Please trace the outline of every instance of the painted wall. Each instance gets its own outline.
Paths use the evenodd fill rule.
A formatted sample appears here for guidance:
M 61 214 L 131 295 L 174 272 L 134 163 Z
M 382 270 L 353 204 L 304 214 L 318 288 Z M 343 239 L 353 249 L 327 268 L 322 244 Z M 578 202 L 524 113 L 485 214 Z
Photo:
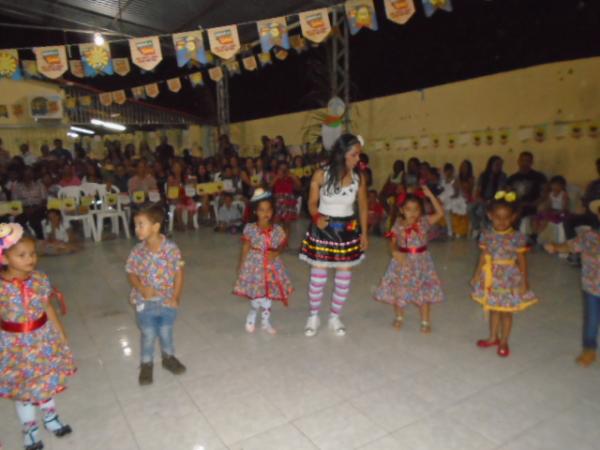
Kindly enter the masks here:
M 362 135 L 367 141 L 367 149 L 378 186 L 384 181 L 395 159 L 406 159 L 415 156 L 439 166 L 448 161 L 457 165 L 466 157 L 473 162 L 476 172 L 483 170 L 487 158 L 494 153 L 505 158 L 505 170 L 510 173 L 515 171 L 518 152 L 527 149 L 534 153 L 537 167 L 549 174 L 562 174 L 571 182 L 582 185 L 596 177 L 594 162 L 600 155 L 600 138 L 589 137 L 556 139 L 554 123 L 562 121 L 600 120 L 600 57 L 543 65 L 402 94 L 352 104 L 353 131 Z M 239 143 L 247 153 L 252 154 L 258 149 L 261 135 L 283 135 L 288 144 L 301 144 L 304 127 L 314 121 L 314 111 L 310 111 L 233 124 L 231 133 L 233 141 Z M 507 145 L 500 145 L 496 131 L 493 145 L 448 146 L 448 135 L 474 131 L 497 130 L 506 127 L 510 129 Z M 400 150 L 397 143 L 400 138 L 418 138 L 422 136 L 439 137 L 440 147 L 414 150 Z M 533 126 L 548 123 L 546 140 L 540 143 L 535 141 L 521 142 L 517 129 L 523 126 Z

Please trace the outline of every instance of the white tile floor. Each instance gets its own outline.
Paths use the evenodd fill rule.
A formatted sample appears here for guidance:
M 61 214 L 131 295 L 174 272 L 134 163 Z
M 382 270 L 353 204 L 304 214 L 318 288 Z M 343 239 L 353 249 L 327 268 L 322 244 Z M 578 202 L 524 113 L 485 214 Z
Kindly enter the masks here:
M 183 305 L 176 326 L 176 349 L 189 372 L 177 378 L 156 366 L 154 386 L 140 388 L 137 384 L 139 337 L 127 300 L 128 286 L 122 267 L 133 242 L 124 240 L 88 245 L 83 253 L 70 257 L 41 259 L 41 268 L 49 273 L 54 284 L 65 293 L 70 309 L 65 321 L 79 369 L 68 390 L 57 398 L 61 414 L 75 428 L 73 435 L 60 440 L 43 433 L 46 449 L 103 450 L 307 450 L 311 449 L 416 450 L 502 450 L 600 449 L 600 366 L 582 370 L 572 362 L 579 350 L 580 316 L 579 272 L 559 260 L 537 252 L 530 257 L 531 284 L 543 303 L 516 318 L 511 357 L 505 360 L 474 346 L 475 340 L 486 335 L 487 326 L 480 308 L 470 300 L 468 284 L 477 255 L 475 245 L 467 240 L 430 245 L 449 301 L 433 309 L 433 335 L 419 334 L 417 311 L 410 309 L 404 329 L 399 333 L 391 329 L 392 309 L 371 301 L 371 293 L 388 263 L 387 242 L 373 237 L 367 261 L 355 271 L 350 301 L 343 314 L 349 335 L 340 339 L 324 331 L 310 340 L 302 335 L 307 310 L 306 295 L 308 268 L 291 252 L 283 255 L 297 290 L 288 309 L 276 304 L 272 318 L 280 333 L 274 337 L 261 334 L 247 335 L 243 328 L 247 303 L 231 295 L 239 249 L 238 236 L 218 235 L 204 228 L 201 232 L 175 235 L 187 261 Z M 19 427 L 11 401 L 0 401 L 0 437 L 6 450 L 21 449 Z M 302 225 L 298 225 L 293 242 L 299 241 Z

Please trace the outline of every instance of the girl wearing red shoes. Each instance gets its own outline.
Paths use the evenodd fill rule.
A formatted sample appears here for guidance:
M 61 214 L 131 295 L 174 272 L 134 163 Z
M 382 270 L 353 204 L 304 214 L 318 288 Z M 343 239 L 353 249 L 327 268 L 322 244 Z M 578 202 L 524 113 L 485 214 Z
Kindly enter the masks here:
M 23 230 L 20 225 L 2 223 L 0 227 L 0 263 L 4 266 L 0 274 L 0 396 L 15 401 L 17 413 L 23 426 L 24 446 L 26 450 L 39 450 L 43 448 L 36 419 L 36 408 L 41 409 L 44 427 L 58 437 L 71 433 L 71 427 L 60 420 L 57 414 L 54 396 L 65 389 L 66 379 L 75 372 L 73 357 L 67 343 L 63 328 L 49 300 L 52 290 L 47 276 L 35 270 L 37 259 L 34 239 L 23 235 Z
M 490 336 L 486 339 L 478 340 L 477 345 L 482 348 L 498 347 L 497 354 L 502 357 L 507 357 L 510 352 L 508 343 L 512 327 L 513 314 L 525 310 L 539 301 L 529 287 L 526 254 L 528 250 L 526 236 L 511 227 L 517 218 L 516 209 L 516 194 L 512 192 L 498 191 L 487 213 L 493 229 L 482 232 L 478 243 L 482 251 L 477 268 L 472 280 L 473 291 L 472 298 L 483 306 L 484 312 L 489 312 Z

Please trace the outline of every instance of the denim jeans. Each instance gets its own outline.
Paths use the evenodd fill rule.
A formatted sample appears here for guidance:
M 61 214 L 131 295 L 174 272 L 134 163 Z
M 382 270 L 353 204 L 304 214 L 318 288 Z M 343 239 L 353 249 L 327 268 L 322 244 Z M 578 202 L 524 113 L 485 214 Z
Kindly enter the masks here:
M 174 355 L 173 332 L 173 328 L 177 312 L 175 308 L 164 307 L 160 301 L 145 301 L 142 305 L 143 309 L 137 311 L 137 324 L 141 332 L 141 359 L 142 363 L 149 363 L 153 361 L 155 340 L 158 336 L 162 353 L 168 355 Z
M 600 296 L 596 296 L 588 292 L 584 291 L 584 306 L 583 329 L 583 347 L 587 349 L 597 349 L 597 341 L 598 329 L 600 325 Z

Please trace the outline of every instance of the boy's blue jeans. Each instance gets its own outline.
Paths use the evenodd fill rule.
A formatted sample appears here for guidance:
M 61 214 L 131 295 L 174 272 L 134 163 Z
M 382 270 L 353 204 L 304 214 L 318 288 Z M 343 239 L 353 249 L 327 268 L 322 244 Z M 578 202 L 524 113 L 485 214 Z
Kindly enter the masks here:
M 173 328 L 177 313 L 175 308 L 164 307 L 161 301 L 146 301 L 142 304 L 144 309 L 136 311 L 137 324 L 141 332 L 141 363 L 149 363 L 153 362 L 154 350 L 155 340 L 158 336 L 162 353 L 171 356 L 175 354 L 173 339 Z
M 583 290 L 584 300 L 583 334 L 583 347 L 587 349 L 597 349 L 597 341 L 598 329 L 600 325 L 600 296 L 596 296 Z

